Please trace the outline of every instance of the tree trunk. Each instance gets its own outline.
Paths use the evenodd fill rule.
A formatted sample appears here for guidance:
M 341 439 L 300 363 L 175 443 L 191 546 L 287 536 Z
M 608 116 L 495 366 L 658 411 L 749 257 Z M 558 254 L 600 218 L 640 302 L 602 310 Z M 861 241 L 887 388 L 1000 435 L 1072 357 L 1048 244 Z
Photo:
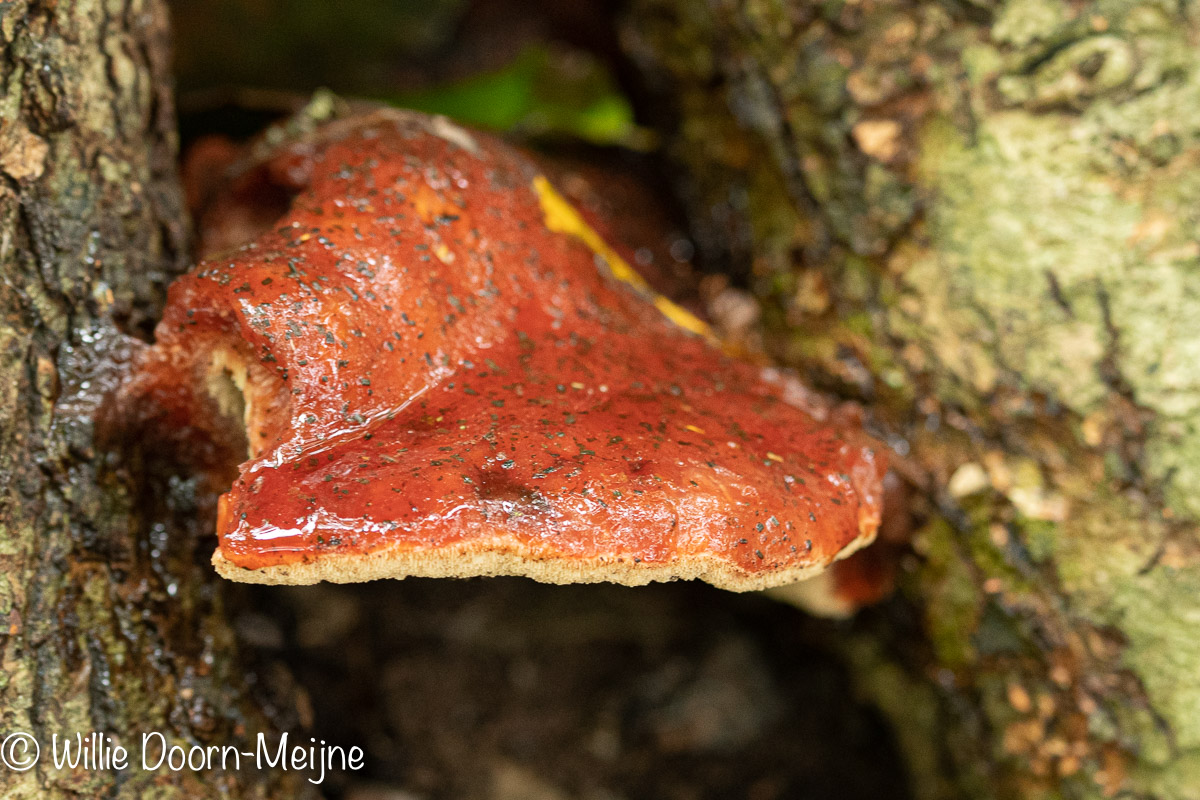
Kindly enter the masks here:
M 177 745 L 242 743 L 270 725 L 250 704 L 205 558 L 211 545 L 195 546 L 208 511 L 185 477 L 151 476 L 105 452 L 96 419 L 99 401 L 130 352 L 152 327 L 168 281 L 185 266 L 186 225 L 175 169 L 176 139 L 170 87 L 166 9 L 160 0 L 16 0 L 0 7 L 0 333 L 0 613 L 5 621 L 0 646 L 0 733 L 28 732 L 41 747 L 41 761 L 24 772 L 15 767 L 32 753 L 16 738 L 5 742 L 0 791 L 6 797 L 147 797 L 245 797 L 298 796 L 289 776 L 259 775 L 248 769 L 199 774 L 189 772 L 53 768 L 52 739 L 103 731 L 140 761 L 142 733 L 158 732 Z
M 1195 238 L 1200 181 L 1200 6 L 1189 2 L 857 2 L 807 3 L 635 0 L 624 40 L 674 111 L 669 145 L 705 256 L 744 275 L 763 310 L 757 332 L 774 355 L 824 386 L 859 399 L 896 452 L 898 469 L 918 487 L 916 551 L 904 564 L 900 587 L 916 622 L 857 635 L 849 644 L 861 685 L 893 718 L 922 797 L 1200 797 L 1200 546 L 1194 520 L 1200 513 L 1200 252 Z

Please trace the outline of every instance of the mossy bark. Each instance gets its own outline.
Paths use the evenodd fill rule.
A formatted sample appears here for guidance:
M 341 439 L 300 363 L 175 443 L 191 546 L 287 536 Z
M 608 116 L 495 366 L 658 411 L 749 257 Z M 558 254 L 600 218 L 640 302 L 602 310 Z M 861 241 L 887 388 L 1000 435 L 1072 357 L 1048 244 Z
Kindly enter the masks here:
M 153 482 L 134 461 L 114 460 L 101 445 L 96 410 L 128 354 L 156 317 L 166 283 L 184 266 L 186 226 L 175 170 L 176 147 L 169 75 L 166 9 L 160 0 L 13 0 L 0 7 L 0 375 L 0 733 L 28 732 L 41 744 L 41 761 L 26 772 L 0 767 L 0 792 L 5 798 L 298 796 L 291 781 L 246 770 L 211 773 L 53 768 L 51 738 L 100 731 L 128 749 L 137 764 L 142 733 L 161 732 L 172 744 L 229 744 L 269 726 L 246 698 L 246 683 L 233 656 L 232 636 L 222 620 L 209 569 L 196 554 L 200 509 L 184 477 Z
M 920 620 L 913 630 L 866 633 L 849 644 L 864 692 L 874 695 L 896 722 L 921 797 L 1200 797 L 1200 393 L 1200 247 L 1195 243 L 1200 177 L 1200 5 L 1190 2 L 1016 0 L 942 3 L 635 0 L 625 29 L 625 43 L 672 109 L 668 142 L 702 249 L 710 261 L 742 273 L 762 308 L 759 332 L 773 355 L 830 389 L 863 402 L 876 429 L 894 447 L 898 469 L 918 487 L 916 553 L 903 564 L 900 592 Z

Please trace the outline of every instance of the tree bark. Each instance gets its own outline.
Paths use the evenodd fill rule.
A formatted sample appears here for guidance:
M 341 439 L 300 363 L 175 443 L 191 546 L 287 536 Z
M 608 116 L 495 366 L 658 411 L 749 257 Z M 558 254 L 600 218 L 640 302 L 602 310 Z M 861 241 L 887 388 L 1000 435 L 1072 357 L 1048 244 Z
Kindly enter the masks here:
M 763 309 L 756 333 L 775 356 L 826 387 L 860 400 L 895 451 L 897 466 L 918 488 L 919 529 L 900 589 L 916 621 L 860 634 L 848 644 L 862 686 L 894 719 L 921 797 L 1200 797 L 1200 547 L 1195 520 L 1200 511 L 1200 253 L 1195 234 L 1200 195 L 1200 8 L 1195 3 L 1113 2 L 1070 4 L 1044 0 L 925 3 L 871 0 L 828 3 L 635 1 L 624 40 L 673 111 L 668 145 L 708 262 L 739 271 Z
M 232 770 L 201 774 L 161 770 L 54 769 L 51 738 L 101 731 L 140 759 L 142 733 L 159 732 L 178 746 L 239 743 L 271 725 L 247 700 L 246 685 L 205 558 L 209 543 L 195 548 L 209 510 L 186 476 L 148 475 L 139 462 L 116 459 L 106 450 L 96 411 L 129 353 L 151 329 L 168 282 L 186 263 L 186 223 L 175 170 L 176 138 L 169 75 L 169 44 L 165 4 L 156 0 L 15 0 L 0 7 L 0 430 L 0 618 L 0 729 L 31 734 L 41 747 L 41 760 L 27 772 L 0 767 L 0 792 L 7 798 L 304 796 L 291 777 Z M 28 755 L 15 741 L 5 754 L 15 762 Z

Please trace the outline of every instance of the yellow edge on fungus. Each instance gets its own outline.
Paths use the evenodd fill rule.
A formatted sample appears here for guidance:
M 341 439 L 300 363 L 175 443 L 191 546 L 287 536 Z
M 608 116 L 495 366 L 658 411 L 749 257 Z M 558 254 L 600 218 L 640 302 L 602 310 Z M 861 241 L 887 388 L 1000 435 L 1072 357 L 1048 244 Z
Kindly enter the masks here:
M 549 231 L 575 237 L 606 262 L 613 276 L 648 297 L 659 311 L 672 322 L 681 328 L 716 341 L 716 337 L 708 325 L 691 313 L 653 290 L 643 277 L 613 250 L 543 175 L 534 176 L 532 186 L 539 199 L 544 216 L 544 223 Z

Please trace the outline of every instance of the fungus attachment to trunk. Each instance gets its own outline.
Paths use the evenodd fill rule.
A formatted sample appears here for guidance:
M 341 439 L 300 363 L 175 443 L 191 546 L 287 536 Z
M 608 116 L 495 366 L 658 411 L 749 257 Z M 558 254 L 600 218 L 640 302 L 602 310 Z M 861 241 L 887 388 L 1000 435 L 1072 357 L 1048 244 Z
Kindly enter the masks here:
M 380 110 L 327 125 L 272 157 L 272 170 L 300 187 L 285 216 L 257 239 L 224 257 L 212 257 L 171 287 L 165 315 L 122 400 L 153 407 L 143 412 L 230 438 L 244 434 L 249 457 L 219 504 L 217 570 L 228 579 L 267 583 L 341 582 L 412 576 L 523 575 L 548 582 L 644 582 L 696 578 L 736 591 L 793 583 L 871 541 L 879 524 L 884 458 L 852 424 L 839 424 L 793 380 L 724 355 L 703 322 L 652 291 L 603 235 L 604 221 L 586 218 L 557 192 L 530 157 L 496 140 L 427 116 Z

